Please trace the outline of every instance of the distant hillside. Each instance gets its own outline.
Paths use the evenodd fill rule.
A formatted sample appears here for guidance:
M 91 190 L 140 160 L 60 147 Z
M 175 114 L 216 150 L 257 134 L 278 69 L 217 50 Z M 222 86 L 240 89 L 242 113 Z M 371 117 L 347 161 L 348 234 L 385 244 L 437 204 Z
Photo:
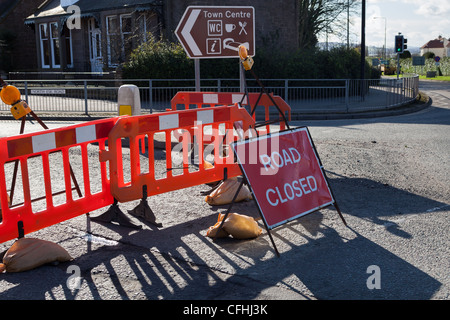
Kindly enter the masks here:
M 328 44 L 325 42 L 318 42 L 318 47 L 323 50 L 330 49 L 337 47 L 346 46 L 346 43 L 338 42 L 328 42 Z M 383 49 L 382 47 L 372 46 L 366 46 L 366 54 L 369 56 L 374 56 L 379 55 L 380 51 L 381 53 Z M 409 50 L 412 55 L 416 54 L 420 54 L 420 47 L 410 47 L 408 46 L 407 50 Z M 394 54 L 394 48 L 388 46 L 387 49 L 387 54 L 390 55 Z M 358 47 L 359 45 L 360 44 L 353 43 L 349 45 L 352 47 Z

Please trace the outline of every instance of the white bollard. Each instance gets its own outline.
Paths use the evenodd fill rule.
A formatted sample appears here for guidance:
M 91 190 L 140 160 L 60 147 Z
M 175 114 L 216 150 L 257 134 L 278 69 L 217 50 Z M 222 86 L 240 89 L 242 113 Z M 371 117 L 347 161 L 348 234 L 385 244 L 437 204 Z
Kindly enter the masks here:
M 126 84 L 119 87 L 118 94 L 118 116 L 127 115 L 133 116 L 137 115 L 141 115 L 141 107 L 139 91 L 138 86 Z

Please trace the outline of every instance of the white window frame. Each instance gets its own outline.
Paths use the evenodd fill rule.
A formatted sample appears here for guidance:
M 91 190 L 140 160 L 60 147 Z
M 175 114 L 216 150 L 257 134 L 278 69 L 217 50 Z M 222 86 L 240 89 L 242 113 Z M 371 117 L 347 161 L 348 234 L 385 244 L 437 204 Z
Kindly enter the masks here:
M 69 68 L 73 68 L 74 66 L 73 46 L 72 33 L 72 29 L 68 29 L 69 33 L 70 48 L 67 48 L 66 43 L 66 37 L 64 37 L 64 43 L 66 50 L 66 51 L 70 49 L 71 64 L 67 64 L 67 67 Z M 65 62 L 67 63 L 67 61 Z
M 122 43 L 123 45 L 124 44 L 125 40 L 125 35 L 128 35 L 133 33 L 132 26 L 132 14 L 121 14 L 120 17 L 120 31 L 121 35 Z M 130 20 L 130 26 L 131 30 L 128 32 L 124 33 L 123 30 L 123 19 L 125 18 L 129 18 Z M 122 49 L 123 48 L 125 47 L 122 45 Z
M 107 52 L 108 66 L 112 67 L 116 67 L 119 65 L 117 64 L 112 62 L 111 57 L 112 59 L 111 50 L 111 36 L 117 36 L 117 31 L 119 30 L 113 30 L 113 32 L 111 32 L 109 22 L 109 18 L 115 18 L 117 22 L 117 15 L 109 15 L 111 16 L 106 16 L 106 26 L 107 46 Z
M 48 47 L 50 51 L 50 39 L 49 35 L 48 24 L 46 23 L 41 23 L 43 24 L 39 24 L 39 36 L 40 42 L 41 60 L 41 64 L 42 68 L 50 68 L 50 62 L 49 60 L 49 64 L 45 64 L 44 42 L 44 41 L 48 41 Z M 44 33 L 48 34 L 47 35 L 46 38 L 43 38 L 42 35 L 41 27 L 44 27 Z
M 117 40 L 120 41 L 119 47 L 119 51 L 120 57 L 125 58 L 125 41 L 127 41 L 126 36 L 133 34 L 133 14 L 122 14 L 120 15 L 112 15 L 106 16 L 106 28 L 107 44 L 108 66 L 112 67 L 116 67 L 120 64 L 112 62 L 111 41 L 111 37 L 113 36 L 117 37 Z M 130 19 L 130 26 L 131 30 L 126 32 L 122 31 L 124 26 L 123 21 L 125 18 Z M 109 22 L 111 18 L 116 18 L 118 30 L 111 30 Z
M 133 29 L 133 23 L 132 14 L 121 14 L 120 17 L 120 26 L 121 46 L 121 54 L 123 59 L 127 58 L 126 57 L 125 46 L 126 48 L 126 41 L 132 41 Z M 130 27 L 130 31 L 124 32 L 123 29 L 123 21 L 124 17 L 129 19 Z M 131 38 L 127 37 L 131 35 Z M 132 49 L 132 43 L 131 45 L 131 51 Z
M 147 37 L 147 14 L 145 13 L 141 13 L 136 20 L 137 22 L 140 34 L 139 35 L 139 42 L 140 44 L 144 43 L 148 40 Z
M 59 51 L 61 47 L 61 41 L 60 37 L 56 38 L 53 37 L 52 26 L 54 24 L 59 36 L 58 25 L 58 23 L 56 22 L 50 22 L 48 25 L 49 36 L 50 42 L 51 54 L 52 64 L 53 68 L 60 68 L 61 66 L 61 52 L 59 52 L 59 57 L 60 59 L 59 64 L 56 64 L 55 60 L 56 54 L 55 56 L 55 51 L 54 40 L 58 40 L 59 42 Z

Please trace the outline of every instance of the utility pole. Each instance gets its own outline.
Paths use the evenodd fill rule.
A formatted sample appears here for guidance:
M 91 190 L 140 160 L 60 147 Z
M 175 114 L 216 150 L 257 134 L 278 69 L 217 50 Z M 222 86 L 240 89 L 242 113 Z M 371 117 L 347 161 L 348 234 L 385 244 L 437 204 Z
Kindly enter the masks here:
M 349 50 L 349 23 L 349 5 L 350 7 L 349 1 L 351 0 L 347 0 L 347 50 Z
M 361 24 L 361 77 L 359 78 L 364 79 L 365 77 L 365 26 L 366 6 L 366 0 L 362 0 L 362 5 Z
M 365 26 L 366 6 L 366 0 L 362 0 L 361 29 L 361 62 L 360 70 L 361 68 L 360 83 L 360 89 L 361 97 L 364 98 L 365 88 L 364 77 L 365 79 Z

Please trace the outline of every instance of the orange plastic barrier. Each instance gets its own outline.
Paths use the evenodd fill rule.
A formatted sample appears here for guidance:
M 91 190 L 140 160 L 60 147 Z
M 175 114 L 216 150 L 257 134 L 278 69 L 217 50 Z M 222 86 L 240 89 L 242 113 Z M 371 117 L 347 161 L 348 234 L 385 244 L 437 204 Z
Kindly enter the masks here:
M 261 95 L 258 93 L 250 93 L 249 96 L 251 111 L 253 112 L 255 108 L 263 106 L 265 111 L 265 121 L 268 122 L 270 121 L 270 107 L 274 107 L 274 103 L 271 101 L 273 100 L 286 117 L 287 121 L 291 121 L 291 109 L 289 105 L 279 96 L 275 96 L 272 94 L 270 94 L 271 98 L 265 94 Z M 280 114 L 279 118 L 280 124 L 280 130 L 286 130 L 286 125 Z M 269 125 L 266 126 L 267 133 L 269 133 L 270 129 Z M 253 113 L 253 117 L 255 120 L 255 113 Z M 275 112 L 278 110 L 274 110 Z
M 0 202 L 1 206 L 0 219 L 0 243 L 19 237 L 21 233 L 24 235 L 106 206 L 112 204 L 114 199 L 110 191 L 110 181 L 108 180 L 106 164 L 100 162 L 101 182 L 101 189 L 98 193 L 91 190 L 87 146 L 92 143 L 98 144 L 99 152 L 105 149 L 105 142 L 111 129 L 120 118 L 112 118 L 101 120 L 93 121 L 78 125 L 3 138 L 0 138 Z M 69 148 L 80 147 L 84 194 L 74 197 L 72 183 L 75 178 L 70 162 Z M 15 192 L 19 198 L 23 198 L 23 203 L 8 205 L 8 193 L 7 184 L 11 183 L 10 171 L 7 166 L 18 161 L 21 172 L 22 193 Z M 64 176 L 65 190 L 53 190 L 52 181 L 49 157 L 56 153 L 62 156 L 63 171 L 57 174 Z M 46 195 L 38 199 L 32 199 L 31 187 L 40 188 Z M 45 209 L 35 213 L 31 204 L 38 200 L 45 203 Z M 29 170 L 29 163 L 41 158 L 42 168 Z M 60 202 L 61 195 L 66 197 L 63 203 L 54 204 L 56 196 Z
M 233 131 L 248 132 L 249 128 L 254 125 L 254 121 L 245 109 L 236 105 L 230 106 L 174 111 L 169 111 L 164 113 L 122 118 L 118 120 L 108 137 L 109 145 L 109 150 L 100 152 L 100 162 L 110 161 L 111 194 L 120 202 L 142 199 L 144 195 L 150 196 L 201 184 L 218 181 L 227 177 L 242 175 L 238 164 L 234 162 L 234 154 L 229 145 L 233 138 Z M 204 126 L 212 126 L 213 145 L 210 149 L 214 157 L 213 165 L 209 166 L 204 161 L 205 151 L 202 146 L 198 148 L 198 168 L 194 166 L 194 171 L 189 156 L 190 148 L 189 144 L 195 137 L 196 141 L 203 141 Z M 166 164 L 163 177 L 158 177 L 155 173 L 154 141 L 155 135 L 163 133 L 165 138 L 164 142 L 166 159 Z M 125 158 L 128 158 L 128 154 L 122 154 L 122 140 L 129 140 L 129 163 L 131 170 L 130 176 L 125 179 L 123 171 Z M 172 148 L 172 135 L 174 131 L 182 131 L 183 141 Z M 174 149 L 178 150 L 178 154 L 182 153 L 182 165 L 175 165 L 172 160 Z M 141 157 L 148 154 L 148 165 L 142 166 Z M 193 131 L 194 137 L 189 137 Z M 226 132 L 221 134 L 221 130 Z
M 205 106 L 213 107 L 223 105 L 230 105 L 236 103 L 242 103 L 243 106 L 248 106 L 250 101 L 251 113 L 257 107 L 264 107 L 265 113 L 265 120 L 267 123 L 270 119 L 270 107 L 274 107 L 274 104 L 266 94 L 260 95 L 260 93 L 248 93 L 248 102 L 243 93 L 203 92 L 179 92 L 171 99 L 171 106 L 172 110 L 178 110 L 180 106 L 184 109 L 189 109 L 192 104 L 197 108 L 201 108 Z M 271 94 L 271 97 L 290 122 L 291 119 L 291 108 L 281 97 Z M 280 117 L 280 130 L 285 130 L 286 125 Z M 271 132 L 270 131 L 270 126 L 266 124 L 266 132 L 259 131 L 259 135 Z M 254 112 L 253 119 L 257 119 Z

